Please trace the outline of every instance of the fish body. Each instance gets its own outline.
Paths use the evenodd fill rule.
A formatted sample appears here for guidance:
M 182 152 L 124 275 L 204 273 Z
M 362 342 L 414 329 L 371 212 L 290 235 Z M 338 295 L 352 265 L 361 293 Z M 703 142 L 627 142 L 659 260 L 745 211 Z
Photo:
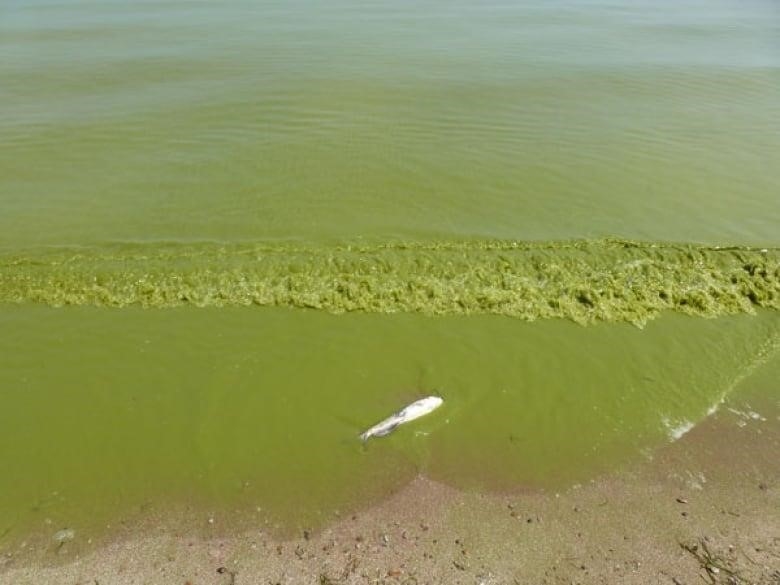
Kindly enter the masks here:
M 365 442 L 372 437 L 382 437 L 387 435 L 400 425 L 411 421 L 426 415 L 440 407 L 443 403 L 443 398 L 436 396 L 431 396 L 418 400 L 410 404 L 398 412 L 368 429 L 360 435 L 361 440 Z

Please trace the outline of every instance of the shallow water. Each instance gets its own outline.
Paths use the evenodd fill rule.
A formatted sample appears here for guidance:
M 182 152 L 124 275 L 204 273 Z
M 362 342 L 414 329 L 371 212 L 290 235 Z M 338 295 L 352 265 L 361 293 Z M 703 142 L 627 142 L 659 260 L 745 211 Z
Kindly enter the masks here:
M 90 535 L 119 515 L 189 501 L 204 510 L 255 509 L 284 525 L 315 524 L 336 511 L 375 499 L 420 472 L 456 485 L 479 489 L 557 488 L 644 456 L 704 418 L 728 393 L 748 386 L 754 368 L 777 368 L 780 290 L 780 13 L 775 2 L 544 2 L 436 3 L 154 2 L 9 0 L 0 10 L 0 374 L 0 540 L 69 527 Z M 447 401 L 438 412 L 362 448 L 356 434 L 412 400 L 436 391 Z
M 70 527 L 89 534 L 118 513 L 128 514 L 160 502 L 196 502 L 204 510 L 262 507 L 264 516 L 289 525 L 317 524 L 335 512 L 369 501 L 420 472 L 458 486 L 502 489 L 517 487 L 557 488 L 635 459 L 702 419 L 754 369 L 776 356 L 780 335 L 778 313 L 705 319 L 668 314 L 641 329 L 623 323 L 585 327 L 561 319 L 530 323 L 498 316 L 445 317 L 357 314 L 337 316 L 318 311 L 226 308 L 137 309 L 51 308 L 32 305 L 2 308 L 0 322 L 7 333 L 0 342 L 0 384 L 3 388 L 0 525 L 16 532 L 25 528 Z M 433 414 L 363 446 L 357 437 L 361 431 L 416 398 L 435 393 L 444 397 L 445 405 Z

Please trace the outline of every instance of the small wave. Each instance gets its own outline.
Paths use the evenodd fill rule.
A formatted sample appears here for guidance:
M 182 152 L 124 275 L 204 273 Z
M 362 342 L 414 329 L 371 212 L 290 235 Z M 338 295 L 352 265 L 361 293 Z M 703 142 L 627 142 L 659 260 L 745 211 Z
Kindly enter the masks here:
M 693 422 L 686 420 L 673 422 L 666 418 L 662 421 L 668 432 L 668 435 L 671 441 L 677 441 L 694 428 L 695 424 Z

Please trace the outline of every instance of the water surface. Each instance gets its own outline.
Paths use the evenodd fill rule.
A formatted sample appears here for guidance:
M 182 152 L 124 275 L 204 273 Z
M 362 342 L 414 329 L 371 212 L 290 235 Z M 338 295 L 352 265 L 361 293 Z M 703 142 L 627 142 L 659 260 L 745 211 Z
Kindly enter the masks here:
M 551 2 L 370 2 L 156 2 L 9 0 L 0 9 L 0 149 L 1 245 L 87 243 L 122 240 L 223 240 L 481 237 L 539 240 L 616 236 L 653 240 L 776 245 L 780 211 L 777 154 L 780 150 L 780 15 L 775 1 Z
M 648 454 L 702 420 L 758 368 L 779 366 L 780 324 L 777 313 L 704 319 L 669 314 L 640 329 L 625 323 L 584 327 L 561 319 L 531 323 L 499 316 L 435 317 L 366 314 L 332 315 L 320 311 L 226 308 L 139 309 L 51 308 L 32 305 L 1 309 L 0 324 L 7 333 L 0 341 L 0 382 L 3 392 L 0 492 L 0 526 L 18 532 L 26 528 L 73 527 L 89 535 L 116 516 L 167 502 L 197 502 L 202 515 L 263 508 L 263 517 L 291 526 L 317 525 L 335 513 L 375 499 L 420 473 L 463 487 L 495 489 L 536 488 L 559 489 Z M 360 443 L 359 433 L 407 403 L 434 392 L 445 398 L 445 405 L 430 416 L 402 428 L 388 438 Z

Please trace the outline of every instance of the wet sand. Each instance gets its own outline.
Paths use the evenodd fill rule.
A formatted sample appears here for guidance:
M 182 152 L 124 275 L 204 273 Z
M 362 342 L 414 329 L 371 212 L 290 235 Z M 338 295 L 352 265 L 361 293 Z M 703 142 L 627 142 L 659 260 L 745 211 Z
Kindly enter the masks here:
M 474 584 L 577 583 L 739 583 L 780 584 L 780 424 L 775 403 L 771 416 L 756 418 L 724 409 L 675 442 L 666 445 L 635 466 L 556 493 L 533 492 L 493 494 L 466 493 L 419 476 L 379 505 L 343 514 L 339 520 L 320 529 L 281 538 L 259 527 L 233 532 L 217 519 L 196 520 L 199 528 L 191 531 L 165 517 L 151 517 L 98 547 L 84 547 L 77 537 L 60 545 L 50 543 L 36 554 L 27 550 L 0 548 L 0 583 L 18 585 L 27 583 L 228 585 L 313 583 L 318 585 L 359 583 L 394 584 L 452 583 Z

